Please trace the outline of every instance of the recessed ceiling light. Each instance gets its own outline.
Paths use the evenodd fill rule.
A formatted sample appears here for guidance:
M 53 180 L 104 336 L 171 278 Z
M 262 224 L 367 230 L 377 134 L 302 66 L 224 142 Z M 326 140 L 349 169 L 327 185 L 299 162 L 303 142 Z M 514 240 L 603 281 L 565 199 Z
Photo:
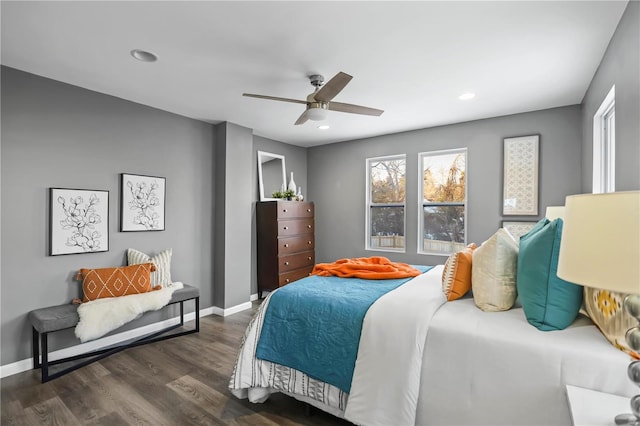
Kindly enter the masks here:
M 135 49 L 130 52 L 130 53 L 134 58 L 140 61 L 145 62 L 153 62 L 157 61 L 158 57 L 154 53 L 147 51 L 139 49 Z
M 317 128 L 321 130 L 326 130 L 330 128 L 330 126 L 328 125 L 319 125 Z
M 469 100 L 474 98 L 475 97 L 475 93 L 468 92 L 461 95 L 459 97 L 460 100 Z

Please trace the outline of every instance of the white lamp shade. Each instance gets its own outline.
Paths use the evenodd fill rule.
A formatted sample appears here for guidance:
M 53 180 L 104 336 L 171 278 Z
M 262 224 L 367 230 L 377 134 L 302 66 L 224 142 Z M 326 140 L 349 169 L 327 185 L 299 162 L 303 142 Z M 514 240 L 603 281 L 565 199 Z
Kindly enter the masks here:
M 630 191 L 602 194 L 590 194 L 570 196 L 566 198 L 565 213 L 557 273 L 560 278 L 579 285 L 619 292 L 640 294 L 640 191 Z
M 545 217 L 551 221 L 555 220 L 556 218 L 560 218 L 564 220 L 564 206 L 549 206 L 546 208 L 546 212 Z

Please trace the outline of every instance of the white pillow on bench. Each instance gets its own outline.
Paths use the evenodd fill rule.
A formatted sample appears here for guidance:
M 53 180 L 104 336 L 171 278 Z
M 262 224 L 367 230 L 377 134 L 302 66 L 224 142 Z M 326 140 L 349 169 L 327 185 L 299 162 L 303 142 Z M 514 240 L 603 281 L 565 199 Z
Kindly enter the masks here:
M 142 252 L 132 248 L 127 249 L 127 257 L 128 265 L 132 265 L 152 262 L 156 265 L 156 271 L 151 273 L 151 281 L 152 287 L 158 285 L 166 287 L 172 284 L 170 266 L 172 254 L 172 249 L 167 249 L 160 252 L 153 256 L 150 256 Z

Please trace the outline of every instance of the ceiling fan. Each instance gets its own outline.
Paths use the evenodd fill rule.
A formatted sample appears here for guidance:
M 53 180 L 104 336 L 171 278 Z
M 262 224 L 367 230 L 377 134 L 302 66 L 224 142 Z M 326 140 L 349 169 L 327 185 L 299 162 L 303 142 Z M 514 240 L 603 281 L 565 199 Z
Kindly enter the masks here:
M 287 98 L 245 93 L 243 93 L 243 96 L 286 102 L 297 103 L 306 105 L 306 109 L 296 121 L 294 125 L 300 125 L 304 123 L 308 120 L 319 121 L 325 119 L 328 110 L 357 114 L 376 116 L 380 116 L 384 111 L 378 109 L 351 104 L 331 101 L 335 96 L 343 90 L 353 77 L 343 72 L 339 72 L 325 84 L 323 75 L 309 75 L 311 85 L 315 87 L 314 92 L 308 95 L 306 101 Z

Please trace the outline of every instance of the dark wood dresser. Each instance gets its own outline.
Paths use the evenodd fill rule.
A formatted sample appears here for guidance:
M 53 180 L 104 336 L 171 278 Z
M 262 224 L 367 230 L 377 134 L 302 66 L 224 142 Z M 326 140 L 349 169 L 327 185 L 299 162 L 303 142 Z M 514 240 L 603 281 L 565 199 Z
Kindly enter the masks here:
M 258 295 L 262 298 L 262 292 L 273 290 L 309 275 L 313 268 L 315 262 L 314 213 L 314 204 L 310 202 L 282 201 L 257 202 L 256 211 L 257 233 L 257 269 Z

